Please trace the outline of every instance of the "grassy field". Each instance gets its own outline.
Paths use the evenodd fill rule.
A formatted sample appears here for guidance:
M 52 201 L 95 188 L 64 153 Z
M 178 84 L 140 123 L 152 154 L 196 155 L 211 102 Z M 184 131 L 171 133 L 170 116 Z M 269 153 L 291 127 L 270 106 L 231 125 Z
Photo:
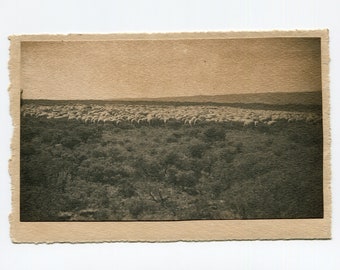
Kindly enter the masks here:
M 248 126 L 235 122 L 199 122 L 195 125 L 185 125 L 179 122 L 134 124 L 128 123 L 93 123 L 64 119 L 51 119 L 26 115 L 21 118 L 21 221 L 136 220 L 181 220 L 204 219 L 250 219 L 273 218 L 323 218 L 322 163 L 322 122 L 297 121 L 291 122 L 277 120 L 274 125 L 261 124 Z

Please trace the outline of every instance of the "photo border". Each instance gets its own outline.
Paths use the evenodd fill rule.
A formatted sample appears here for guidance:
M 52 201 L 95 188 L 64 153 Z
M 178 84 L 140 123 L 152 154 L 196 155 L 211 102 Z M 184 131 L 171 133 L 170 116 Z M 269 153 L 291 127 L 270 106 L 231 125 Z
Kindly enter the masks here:
M 170 33 L 138 34 L 81 34 L 59 35 L 31 35 L 11 36 L 9 70 L 10 68 L 10 108 L 14 129 L 11 148 L 12 156 L 9 166 L 12 180 L 12 212 L 10 216 L 12 242 L 17 243 L 44 243 L 67 242 L 75 243 L 88 242 L 158 242 L 191 241 L 240 240 L 316 239 L 331 239 L 331 198 L 330 181 L 331 177 L 330 156 L 330 117 L 329 94 L 329 35 L 328 30 L 316 30 L 298 31 L 238 32 Z M 21 42 L 30 41 L 99 41 L 122 40 L 163 40 L 186 39 L 213 39 L 262 38 L 286 38 L 289 37 L 312 37 L 321 39 L 322 102 L 323 130 L 323 183 L 324 205 L 324 217 L 319 219 L 274 219 L 240 220 L 161 221 L 111 222 L 20 222 L 20 89 L 21 67 Z

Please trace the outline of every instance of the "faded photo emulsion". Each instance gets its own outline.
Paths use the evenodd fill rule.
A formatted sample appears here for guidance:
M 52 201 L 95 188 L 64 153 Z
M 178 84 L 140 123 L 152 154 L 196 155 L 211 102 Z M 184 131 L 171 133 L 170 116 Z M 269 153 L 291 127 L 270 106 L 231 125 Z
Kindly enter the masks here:
M 61 231 L 68 226 L 97 226 L 120 226 L 121 233 L 115 236 L 108 235 L 108 240 L 143 240 L 147 241 L 249 239 L 253 238 L 239 232 L 237 237 L 227 235 L 241 223 L 256 228 L 257 224 L 308 222 L 322 224 L 320 238 L 328 238 L 328 225 L 324 223 L 329 216 L 329 200 L 326 157 L 328 144 L 327 91 L 323 65 L 329 54 L 323 54 L 324 33 L 320 35 L 288 35 L 251 33 L 247 35 L 215 34 L 114 35 L 95 39 L 90 36 L 30 36 L 13 40 L 20 55 L 12 61 L 12 67 L 17 65 L 18 82 L 14 83 L 17 105 L 19 153 L 14 196 L 18 201 L 14 215 L 21 226 L 51 226 Z M 159 228 L 160 237 L 125 236 L 123 225 L 138 227 L 139 223 L 144 230 Z M 190 225 L 199 226 L 201 221 L 208 234 L 189 236 L 195 232 L 186 233 Z M 220 234 L 210 236 L 209 224 L 218 224 Z M 183 236 L 171 237 L 171 230 L 180 229 L 183 224 Z M 268 238 L 291 238 L 287 227 L 288 234 Z M 256 239 L 267 238 L 264 231 Z M 105 240 L 93 237 L 89 241 Z M 76 237 L 75 242 L 87 239 Z M 293 233 L 292 238 L 300 238 Z

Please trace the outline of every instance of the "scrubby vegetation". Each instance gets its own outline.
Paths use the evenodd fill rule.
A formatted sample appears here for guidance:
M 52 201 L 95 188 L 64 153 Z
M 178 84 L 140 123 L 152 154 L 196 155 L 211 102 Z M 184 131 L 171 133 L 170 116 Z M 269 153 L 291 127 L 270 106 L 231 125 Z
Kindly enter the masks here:
M 176 122 L 135 124 L 131 123 L 93 123 L 64 118 L 58 119 L 26 115 L 21 118 L 21 221 L 102 220 L 180 220 L 205 219 L 305 218 L 323 217 L 322 166 L 322 122 L 295 121 L 291 122 L 277 120 L 274 125 L 261 124 L 248 126 L 238 122 L 201 122 L 191 126 Z

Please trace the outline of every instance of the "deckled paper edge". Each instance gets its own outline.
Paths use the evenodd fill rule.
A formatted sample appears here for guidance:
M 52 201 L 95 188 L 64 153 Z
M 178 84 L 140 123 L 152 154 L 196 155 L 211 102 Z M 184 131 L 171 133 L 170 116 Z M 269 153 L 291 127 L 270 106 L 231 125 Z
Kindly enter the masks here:
M 329 65 L 329 30 L 294 30 L 292 31 L 224 32 L 185 33 L 97 34 L 40 35 L 31 35 L 11 36 L 9 68 L 10 74 L 10 108 L 14 129 L 11 146 L 12 157 L 9 163 L 9 168 L 12 181 L 12 212 L 10 216 L 11 230 L 11 238 L 14 243 L 66 243 L 111 242 L 159 242 L 192 241 L 248 240 L 277 240 L 300 239 L 331 239 L 331 196 L 330 181 L 331 177 L 330 150 L 331 141 L 330 136 Z M 98 41 L 122 39 L 126 40 L 145 39 L 200 39 L 223 38 L 268 38 L 271 37 L 314 37 L 321 38 L 322 61 L 322 88 L 324 143 L 324 219 L 318 219 L 247 220 L 203 221 L 140 222 L 20 222 L 19 214 L 20 204 L 20 43 L 24 41 L 82 41 L 93 40 Z

